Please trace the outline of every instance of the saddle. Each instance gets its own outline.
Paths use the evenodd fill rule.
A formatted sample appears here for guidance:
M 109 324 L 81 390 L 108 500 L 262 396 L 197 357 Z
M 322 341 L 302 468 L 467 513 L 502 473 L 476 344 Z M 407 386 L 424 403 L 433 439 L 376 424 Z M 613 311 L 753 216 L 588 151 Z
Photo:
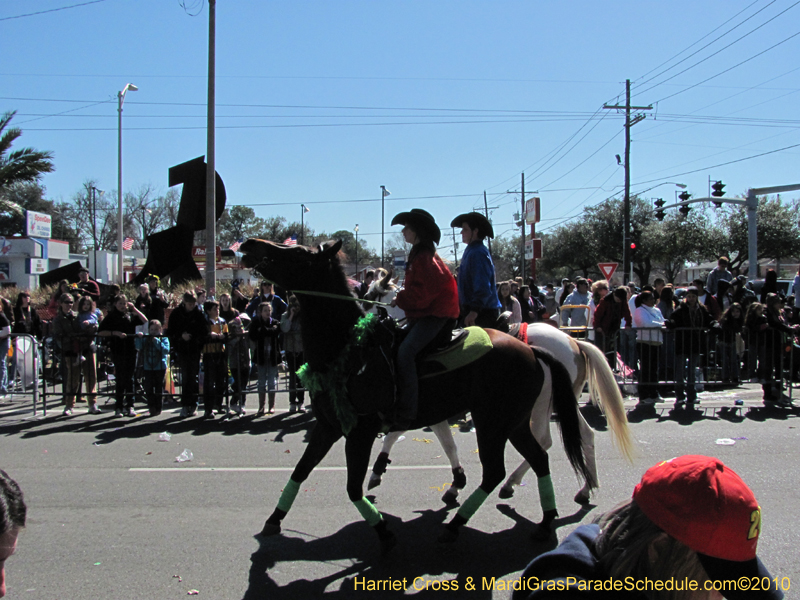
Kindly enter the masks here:
M 391 317 L 378 319 L 368 341 L 360 347 L 360 358 L 355 362 L 347 380 L 348 395 L 358 412 L 362 414 L 377 409 L 383 412 L 393 405 L 396 396 L 395 359 L 397 351 L 407 332 L 399 327 Z M 493 348 L 487 332 L 479 327 L 468 327 L 460 330 L 445 326 L 442 331 L 417 357 L 419 380 L 430 378 L 468 365 L 477 360 Z M 360 406 L 362 398 L 369 399 L 368 404 Z

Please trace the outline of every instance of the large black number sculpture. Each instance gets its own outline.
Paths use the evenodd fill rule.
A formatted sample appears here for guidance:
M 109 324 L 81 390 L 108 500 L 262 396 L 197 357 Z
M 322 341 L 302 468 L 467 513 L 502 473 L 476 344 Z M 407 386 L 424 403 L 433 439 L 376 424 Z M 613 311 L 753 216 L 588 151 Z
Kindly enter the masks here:
M 149 252 L 145 266 L 134 281 L 138 283 L 145 281 L 148 275 L 154 274 L 162 278 L 168 275 L 172 283 L 201 279 L 200 273 L 192 256 L 194 232 L 206 229 L 206 168 L 203 156 L 175 166 L 169 169 L 169 187 L 183 184 L 176 226 L 147 236 Z M 224 184 L 219 174 L 215 172 L 216 196 L 216 220 L 220 218 L 225 208 L 226 196 Z M 211 248 L 210 252 L 214 253 L 216 248 Z

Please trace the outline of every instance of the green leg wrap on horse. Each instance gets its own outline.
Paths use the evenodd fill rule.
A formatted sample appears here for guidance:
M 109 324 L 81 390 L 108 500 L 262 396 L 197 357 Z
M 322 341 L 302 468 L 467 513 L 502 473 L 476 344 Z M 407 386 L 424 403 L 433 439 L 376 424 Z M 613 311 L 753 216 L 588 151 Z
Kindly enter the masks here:
M 300 483 L 290 478 L 282 493 L 277 506 L 280 509 L 288 513 L 300 488 Z
M 554 489 L 550 473 L 546 476 L 538 478 L 537 482 L 541 506 L 543 511 L 556 510 L 556 503 Z
M 367 522 L 371 526 L 375 526 L 382 521 L 382 516 L 375 506 L 368 500 L 362 497 L 361 499 L 353 502 L 353 503 L 361 515 Z
M 457 514 L 466 520 L 469 520 L 472 516 L 484 502 L 489 494 L 479 487 L 471 494 L 458 511 Z

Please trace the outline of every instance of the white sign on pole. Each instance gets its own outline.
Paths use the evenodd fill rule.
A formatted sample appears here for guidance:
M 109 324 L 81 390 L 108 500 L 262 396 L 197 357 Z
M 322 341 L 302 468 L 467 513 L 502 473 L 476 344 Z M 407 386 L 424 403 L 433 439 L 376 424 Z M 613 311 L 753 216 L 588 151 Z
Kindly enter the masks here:
M 52 217 L 48 214 L 26 210 L 26 236 L 30 237 L 51 238 L 52 236 Z

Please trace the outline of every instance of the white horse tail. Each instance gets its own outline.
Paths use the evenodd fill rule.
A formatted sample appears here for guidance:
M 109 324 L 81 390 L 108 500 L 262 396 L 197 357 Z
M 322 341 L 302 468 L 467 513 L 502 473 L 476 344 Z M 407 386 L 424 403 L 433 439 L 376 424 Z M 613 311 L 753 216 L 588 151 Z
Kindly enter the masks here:
M 624 457 L 632 462 L 635 454 L 634 444 L 629 428 L 622 395 L 613 373 L 607 362 L 604 354 L 593 343 L 575 340 L 586 359 L 590 396 L 592 403 L 598 406 L 605 415 L 615 443 Z

